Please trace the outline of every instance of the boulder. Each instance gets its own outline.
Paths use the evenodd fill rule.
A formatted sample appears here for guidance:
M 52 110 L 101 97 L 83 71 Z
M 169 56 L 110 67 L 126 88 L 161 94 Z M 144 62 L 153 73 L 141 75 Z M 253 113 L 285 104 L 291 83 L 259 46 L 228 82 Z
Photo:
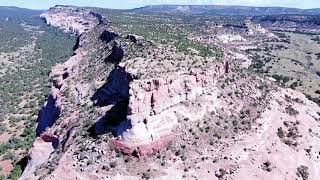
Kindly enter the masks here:
M 59 144 L 59 140 L 57 137 L 46 134 L 43 134 L 35 140 L 31 149 L 28 156 L 28 162 L 26 167 L 23 173 L 19 179 L 22 180 L 30 179 L 30 180 L 35 178 L 34 173 L 37 168 L 48 160 L 50 156 L 55 150 L 58 146 Z

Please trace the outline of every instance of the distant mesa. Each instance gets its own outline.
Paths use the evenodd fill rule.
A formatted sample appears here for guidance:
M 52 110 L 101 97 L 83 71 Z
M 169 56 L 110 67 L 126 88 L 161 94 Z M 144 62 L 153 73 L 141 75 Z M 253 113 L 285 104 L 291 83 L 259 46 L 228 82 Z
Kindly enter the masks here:
M 239 6 L 215 5 L 150 5 L 152 6 L 147 6 L 131 10 L 137 13 L 160 13 L 177 14 L 200 15 L 228 15 L 226 16 L 234 15 L 255 16 L 259 15 L 284 14 L 295 14 L 316 15 L 320 15 L 320 8 L 310 9 L 289 8 L 283 7 L 261 7 Z

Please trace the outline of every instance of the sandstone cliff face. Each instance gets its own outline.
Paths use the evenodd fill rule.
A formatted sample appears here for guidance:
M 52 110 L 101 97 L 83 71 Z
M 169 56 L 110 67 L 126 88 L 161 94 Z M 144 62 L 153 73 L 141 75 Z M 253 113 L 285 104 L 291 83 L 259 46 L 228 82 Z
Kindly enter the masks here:
M 267 27 L 263 27 L 259 24 L 256 24 L 252 23 L 250 20 L 246 22 L 246 26 L 248 30 L 248 35 L 252 36 L 257 35 L 262 35 L 266 37 L 267 38 L 275 38 L 276 36 L 272 33 L 266 29 L 265 28 Z
M 98 119 L 103 123 L 97 122 L 94 132 L 98 134 L 104 133 L 107 125 L 113 120 L 115 138 L 110 140 L 110 145 L 115 145 L 117 149 L 125 153 L 130 154 L 137 152 L 139 156 L 152 153 L 161 148 L 171 141 L 173 137 L 172 131 L 178 124 L 178 118 L 182 117 L 181 111 L 185 112 L 184 117 L 192 118 L 196 120 L 204 116 L 207 110 L 206 108 L 202 108 L 201 112 L 192 112 L 193 106 L 187 107 L 186 104 L 193 102 L 204 94 L 208 84 L 212 84 L 218 76 L 222 75 L 225 71 L 222 64 L 215 65 L 215 69 L 206 71 L 195 69 L 188 72 L 182 72 L 174 74 L 167 74 L 158 78 L 152 78 L 148 80 L 137 80 L 133 79 L 132 75 L 126 71 L 126 68 L 131 69 L 135 65 L 130 63 L 123 66 L 116 65 L 110 73 L 105 84 L 94 93 L 90 99 L 95 106 L 100 107 L 102 113 L 107 113 Z M 68 137 L 66 142 L 70 142 L 68 135 L 72 126 L 82 113 L 77 112 L 73 112 L 73 115 L 68 115 L 71 109 L 72 104 L 66 104 L 66 98 L 73 99 L 64 94 L 66 90 L 72 89 L 73 95 L 77 103 L 81 105 L 87 103 L 92 89 L 92 82 L 86 83 L 76 82 L 77 76 L 80 76 L 81 63 L 87 59 L 92 50 L 85 46 L 94 40 L 88 37 L 93 34 L 93 28 L 103 29 L 107 28 L 105 20 L 100 26 L 97 22 L 101 21 L 100 16 L 94 16 L 84 17 L 92 13 L 71 7 L 55 7 L 42 15 L 50 25 L 81 35 L 78 48 L 73 56 L 65 63 L 59 64 L 52 68 L 50 75 L 52 79 L 52 91 L 47 102 L 42 109 L 39 116 L 38 134 L 40 139 L 36 141 L 33 148 L 30 152 L 30 160 L 26 169 L 21 179 L 32 179 L 34 171 L 42 164 L 46 162 L 55 150 L 49 150 L 51 147 L 46 148 L 46 154 L 40 161 L 36 158 L 41 150 L 42 145 L 38 145 L 42 136 L 54 137 L 54 134 L 58 134 L 58 138 L 62 143 L 64 135 Z M 127 48 L 120 45 L 113 40 L 119 36 L 111 31 L 103 30 L 98 36 L 102 43 L 106 43 L 107 52 L 107 56 L 101 59 L 108 63 L 116 64 L 120 62 L 124 55 L 123 49 Z M 146 45 L 143 38 L 131 34 L 124 37 L 124 41 L 136 46 Z M 110 105 L 121 110 L 124 116 L 119 118 L 118 110 L 115 117 L 111 112 L 110 108 L 104 109 Z M 61 128 L 61 118 L 64 124 L 70 123 L 59 133 L 56 132 Z M 90 26 L 83 26 L 83 21 L 90 21 Z M 71 143 L 63 143 L 62 147 L 68 147 Z M 92 19 L 98 17 L 98 19 Z
M 61 90 L 64 89 L 69 78 L 77 72 L 77 61 L 81 60 L 84 57 L 85 53 L 83 50 L 79 49 L 75 52 L 75 55 L 70 58 L 67 62 L 63 64 L 59 64 L 52 68 L 50 75 L 52 79 L 52 84 L 51 93 L 48 98 L 48 99 L 43 107 L 40 112 L 38 118 L 37 136 L 41 135 L 46 129 L 52 127 L 56 121 L 59 117 L 61 112 L 63 109 L 61 102 Z
M 115 145 L 129 155 L 135 151 L 144 154 L 151 153 L 167 143 L 174 135 L 173 130 L 178 124 L 178 115 L 182 116 L 185 118 L 189 118 L 195 121 L 203 117 L 202 112 L 191 112 L 195 107 L 192 105 L 187 107 L 186 103 L 196 101 L 196 99 L 205 94 L 205 89 L 213 84 L 222 72 L 213 71 L 197 72 L 192 72 L 189 74 L 181 74 L 169 75 L 159 78 L 133 82 L 130 87 L 130 99 L 128 109 L 128 115 L 126 120 L 117 128 L 118 140 L 114 141 Z
M 38 117 L 38 126 L 36 132 L 37 130 L 37 136 L 41 135 L 46 129 L 47 128 L 52 126 L 59 117 L 60 113 L 59 100 L 59 96 L 58 91 L 53 90 L 52 94 L 50 95 L 49 96 L 47 101 L 43 108 L 41 110 Z
M 52 68 L 50 75 L 52 79 L 52 89 L 50 94 L 46 103 L 39 113 L 38 121 L 37 134 L 38 136 L 42 134 L 46 129 L 52 127 L 60 115 L 60 112 L 63 111 L 61 104 L 61 90 L 66 87 L 64 86 L 70 77 L 76 74 L 78 70 L 77 68 L 79 61 L 86 56 L 86 51 L 82 48 L 80 48 L 75 51 L 75 55 L 71 57 L 68 61 L 63 64 L 59 64 Z M 104 23 L 108 23 L 102 18 L 102 16 L 91 11 L 80 9 L 73 7 L 55 6 L 57 7 L 51 8 L 48 12 L 41 15 L 46 21 L 49 25 L 63 29 L 66 32 L 70 32 L 79 35 L 91 30 L 103 21 Z M 77 95 L 81 97 L 81 94 Z
M 173 177 L 179 177 L 207 179 L 220 179 L 226 175 L 232 179 L 263 179 L 267 178 L 286 179 L 294 178 L 295 168 L 304 165 L 310 166 L 309 173 L 311 178 L 319 176 L 319 161 L 316 156 L 318 146 L 316 143 L 319 138 L 319 129 L 316 125 L 320 117 L 320 108 L 297 92 L 279 88 L 276 84 L 248 72 L 244 68 L 250 66 L 250 59 L 239 52 L 235 53 L 227 49 L 222 60 L 197 57 L 191 60 L 188 56 L 179 54 L 174 48 L 154 45 L 134 35 L 122 35 L 98 15 L 90 16 L 92 22 L 90 26 L 79 25 L 80 20 L 87 21 L 88 10 L 72 7 L 57 7 L 48 11 L 44 16 L 50 24 L 63 29 L 72 29 L 73 33 L 80 34 L 79 46 L 74 55 L 67 62 L 54 66 L 50 74 L 52 81 L 52 94 L 39 114 L 39 136 L 30 151 L 28 164 L 21 179 L 139 179 L 147 173 L 152 174 L 152 179 L 169 179 Z M 267 163 L 270 160 L 273 173 L 264 170 Z M 282 126 L 284 135 L 278 138 L 277 131 Z M 290 154 L 298 159 L 281 157 Z M 286 167 L 281 159 L 291 165 Z M 305 149 L 311 149 L 307 155 Z M 161 59 L 164 54 L 169 56 Z
M 56 6 L 52 8 L 46 13 L 43 13 L 40 17 L 44 18 L 48 25 L 49 25 L 63 29 L 66 32 L 70 32 L 75 34 L 80 35 L 91 30 L 95 27 L 100 23 L 103 22 L 103 18 L 101 15 L 91 11 L 85 9 L 81 9 L 76 7 L 64 6 Z
M 81 47 L 79 47 L 71 58 L 63 64 L 58 64 L 53 67 L 49 75 L 52 80 L 51 92 L 47 100 L 41 110 L 38 117 L 37 138 L 29 154 L 29 160 L 26 168 L 20 179 L 34 179 L 33 174 L 37 167 L 38 167 L 47 161 L 51 155 L 59 145 L 59 138 L 54 136 L 52 131 L 50 129 L 66 110 L 61 100 L 62 92 L 69 85 L 68 83 L 78 72 L 78 67 L 79 63 L 87 54 L 87 50 Z M 81 12 L 77 17 L 75 14 L 78 10 L 72 7 L 62 7 L 58 6 L 51 9 L 49 13 L 45 13 L 41 15 L 46 21 L 50 25 L 64 29 L 67 32 L 71 32 L 79 35 L 94 28 L 102 19 L 102 17 L 97 15 L 90 11 Z M 80 98 L 84 93 L 78 90 L 76 95 Z
M 43 136 L 37 138 L 34 143 L 32 149 L 29 153 L 28 164 L 25 169 L 23 174 L 20 178 L 20 179 L 24 179 L 26 178 L 31 179 L 36 178 L 33 174 L 34 171 L 35 173 L 36 168 L 46 162 L 49 158 L 51 154 L 55 151 L 59 144 L 59 140 L 57 137 L 53 137 L 46 135 L 41 135 Z

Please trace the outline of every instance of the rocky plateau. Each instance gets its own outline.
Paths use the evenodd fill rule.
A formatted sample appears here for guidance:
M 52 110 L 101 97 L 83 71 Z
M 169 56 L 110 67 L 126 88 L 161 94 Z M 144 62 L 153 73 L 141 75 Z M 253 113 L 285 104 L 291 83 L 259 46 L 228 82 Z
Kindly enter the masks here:
M 247 69 L 251 63 L 251 57 L 244 54 L 241 47 L 250 46 L 264 38 L 278 38 L 267 27 L 267 23 L 257 24 L 253 21 L 247 21 L 245 28 L 238 28 L 247 35 L 228 34 L 228 27 L 215 27 L 216 35 L 199 37 L 190 36 L 190 40 L 215 45 L 222 49 L 224 53 L 222 59 L 184 56 L 174 47 L 154 43 L 134 34 L 123 33 L 102 15 L 83 8 L 64 6 L 56 6 L 41 15 L 49 25 L 74 34 L 78 37 L 79 43 L 72 57 L 64 63 L 55 65 L 49 74 L 52 84 L 51 93 L 38 115 L 37 137 L 28 156 L 28 161 L 20 180 L 43 179 L 200 179 L 304 179 L 306 175 L 311 180 L 320 177 L 320 107 L 297 91 L 280 87 L 272 79 L 253 74 Z

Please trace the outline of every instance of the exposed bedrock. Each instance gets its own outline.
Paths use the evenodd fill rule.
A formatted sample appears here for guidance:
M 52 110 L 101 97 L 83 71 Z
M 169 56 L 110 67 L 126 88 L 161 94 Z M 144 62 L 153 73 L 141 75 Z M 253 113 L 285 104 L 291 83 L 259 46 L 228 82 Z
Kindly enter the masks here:
M 271 16 L 265 15 L 267 16 L 257 16 L 252 18 L 252 21 L 260 24 L 267 29 L 275 31 L 288 31 L 305 33 L 312 34 L 320 34 L 320 24 L 318 20 L 320 16 L 308 15 L 287 15 Z
M 142 45 L 144 41 L 144 37 L 133 34 L 130 34 L 126 36 L 126 39 L 128 39 L 132 42 L 134 43 L 141 44 Z
M 107 23 L 107 20 L 104 18 L 99 14 L 89 10 L 75 7 L 65 6 L 55 6 L 48 11 L 40 15 L 43 19 L 44 18 L 47 24 L 62 29 L 66 32 L 70 32 L 77 35 L 80 35 L 91 30 L 98 25 L 102 23 Z
M 64 140 L 66 141 L 61 142 L 62 146 L 62 150 L 64 151 L 68 149 L 71 144 L 74 143 L 75 139 L 74 141 L 74 138 L 76 134 L 76 132 L 77 132 L 75 127 L 71 127 L 67 132 L 66 136 L 68 137 Z
M 71 76 L 73 76 L 77 71 L 77 61 L 81 59 L 87 54 L 80 49 L 78 49 L 75 55 L 71 57 L 68 61 L 63 64 L 58 64 L 54 67 L 52 69 L 49 75 L 52 79 L 52 85 L 51 92 L 46 102 L 39 113 L 38 119 L 37 136 L 41 135 L 46 129 L 52 127 L 56 121 L 59 117 L 61 110 L 62 112 L 61 105 L 61 92 L 60 92 L 63 87 Z
M 38 120 L 37 135 L 38 137 L 33 144 L 33 146 L 29 152 L 28 158 L 28 162 L 27 166 L 24 170 L 23 174 L 20 179 L 36 179 L 34 176 L 34 172 L 37 168 L 48 160 L 50 156 L 55 150 L 59 144 L 59 138 L 51 135 L 51 133 L 47 129 L 52 127 L 59 118 L 60 113 L 64 110 L 61 104 L 61 90 L 63 90 L 68 83 L 67 83 L 78 71 L 78 62 L 86 56 L 86 51 L 80 48 L 75 51 L 75 55 L 70 58 L 69 60 L 62 64 L 58 64 L 53 67 L 49 75 L 52 79 L 52 89 L 47 101 L 41 110 L 39 114 Z M 79 98 L 85 94 L 81 91 L 78 91 Z
M 41 15 L 45 19 L 48 24 L 59 28 L 65 30 L 65 32 L 71 32 L 79 36 L 77 43 L 74 48 L 75 50 L 74 55 L 62 64 L 58 64 L 54 66 L 49 74 L 52 80 L 52 85 L 51 92 L 45 104 L 39 113 L 38 121 L 37 134 L 38 136 L 29 152 L 28 159 L 28 163 L 20 179 L 38 179 L 34 173 L 36 169 L 48 160 L 51 154 L 55 151 L 59 144 L 59 137 L 62 142 L 62 136 L 60 136 L 63 132 L 58 136 L 54 136 L 52 130 L 54 127 L 56 121 L 60 118 L 65 122 L 69 122 L 71 127 L 76 118 L 76 112 L 68 117 L 62 116 L 67 110 L 63 103 L 65 104 L 63 92 L 72 86 L 70 82 L 79 73 L 79 63 L 86 58 L 88 58 L 88 50 L 82 46 L 86 44 L 84 35 L 83 34 L 91 30 L 102 23 L 104 28 L 107 22 L 101 15 L 83 9 L 74 7 L 65 7 L 57 6 L 52 8 L 47 12 Z M 88 95 L 89 86 L 85 84 L 86 85 L 75 85 L 72 92 L 75 94 L 75 99 L 79 102 L 84 99 L 82 98 Z M 63 149 L 67 148 L 73 141 L 73 137 L 75 133 L 75 129 L 71 128 L 67 134 L 67 140 L 63 141 Z M 122 95 L 124 90 L 117 92 Z M 114 72 L 116 76 L 122 74 Z M 112 82 L 113 86 L 118 82 Z
M 49 135 L 44 134 L 37 138 L 33 144 L 33 146 L 29 153 L 28 158 L 28 163 L 22 175 L 19 179 L 21 180 L 30 179 L 35 179 L 34 174 L 33 174 L 37 168 L 38 167 L 47 161 L 47 160 L 50 156 L 55 150 L 58 147 L 59 143 L 59 139 L 56 137 Z
M 142 155 L 151 153 L 160 148 L 172 140 L 173 136 L 172 130 L 178 123 L 178 118 L 181 117 L 189 118 L 195 120 L 200 119 L 207 109 L 206 104 L 203 104 L 202 108 L 197 109 L 191 102 L 204 95 L 208 84 L 214 83 L 216 77 L 213 72 L 193 72 L 189 74 L 175 74 L 153 79 L 141 81 L 135 81 L 130 84 L 130 98 L 128 106 L 128 113 L 126 118 L 116 129 L 117 138 L 111 142 L 119 149 L 128 154 L 135 154 Z

